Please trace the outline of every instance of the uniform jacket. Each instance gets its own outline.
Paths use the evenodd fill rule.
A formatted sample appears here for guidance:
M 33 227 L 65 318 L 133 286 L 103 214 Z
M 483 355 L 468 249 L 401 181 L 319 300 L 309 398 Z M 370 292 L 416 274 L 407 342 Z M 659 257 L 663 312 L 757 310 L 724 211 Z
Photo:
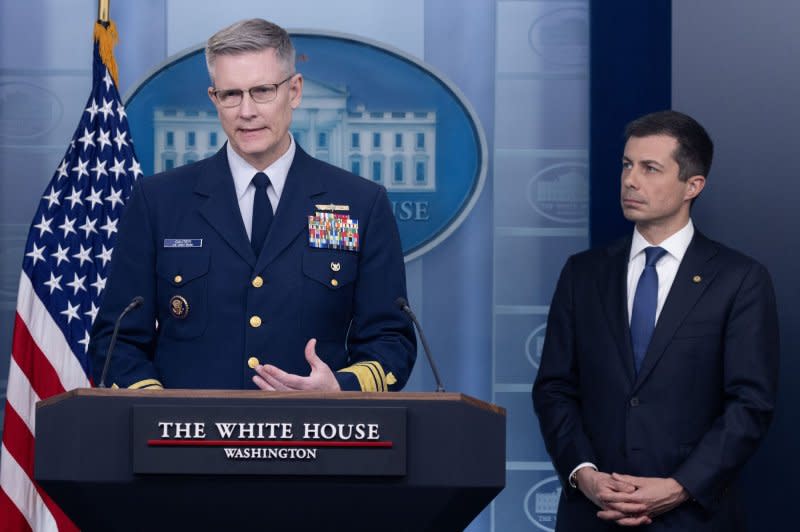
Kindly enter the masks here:
M 398 390 L 405 384 L 415 360 L 416 344 L 412 326 L 394 301 L 406 295 L 403 257 L 397 228 L 385 188 L 308 156 L 298 145 L 269 234 L 259 257 L 253 253 L 239 210 L 225 146 L 213 157 L 138 181 L 123 218 L 102 305 L 94 325 L 91 344 L 95 381 L 99 377 L 115 321 L 124 307 L 138 294 L 144 297 L 144 305 L 124 317 L 106 381 L 122 387 L 144 387 L 240 389 L 255 388 L 247 361 L 251 356 L 291 373 L 306 375 L 311 371 L 303 355 L 308 339 L 317 338 L 317 354 L 335 371 L 342 390 Z M 338 212 L 358 222 L 358 250 L 324 249 L 309 244 L 309 219 L 328 205 L 348 206 Z
M 607 248 L 589 251 L 570 257 L 563 270 L 551 305 L 541 363 L 532 396 L 545 443 L 563 486 L 558 515 L 558 531 L 588 531 L 617 529 L 596 518 L 597 508 L 567 482 L 569 473 L 581 462 L 594 462 L 602 472 L 674 478 L 689 492 L 691 500 L 656 519 L 646 530 L 735 531 L 745 526 L 734 484 L 738 473 L 766 432 L 775 404 L 779 353 L 776 304 L 771 280 L 765 268 L 751 259 L 710 240 L 697 231 L 683 259 L 662 310 L 640 372 L 635 376 L 627 309 L 626 280 L 631 238 Z

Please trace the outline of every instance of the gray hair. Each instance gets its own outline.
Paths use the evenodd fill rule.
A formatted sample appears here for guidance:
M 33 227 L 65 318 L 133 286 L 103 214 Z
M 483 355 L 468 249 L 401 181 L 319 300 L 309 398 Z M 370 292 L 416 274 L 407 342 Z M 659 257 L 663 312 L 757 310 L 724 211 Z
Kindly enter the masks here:
M 295 61 L 295 50 L 288 33 L 281 27 L 263 19 L 247 19 L 235 23 L 217 32 L 208 39 L 205 50 L 206 63 L 209 74 L 213 81 L 213 69 L 216 58 L 222 55 L 236 55 L 249 52 L 258 52 L 269 49 L 275 49 L 278 58 L 286 69 L 286 74 L 293 72 Z

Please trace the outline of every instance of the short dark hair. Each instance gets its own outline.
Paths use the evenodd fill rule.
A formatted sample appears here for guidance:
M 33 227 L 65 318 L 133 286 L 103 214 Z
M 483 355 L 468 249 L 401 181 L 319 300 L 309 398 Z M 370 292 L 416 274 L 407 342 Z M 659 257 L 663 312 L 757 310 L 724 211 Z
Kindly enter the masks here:
M 684 182 L 690 177 L 696 175 L 707 177 L 711 167 L 714 149 L 712 140 L 706 131 L 698 122 L 688 115 L 672 110 L 666 110 L 645 115 L 632 121 L 626 126 L 625 133 L 626 142 L 631 137 L 639 138 L 657 135 L 665 135 L 676 139 L 678 147 L 672 155 L 679 166 L 679 179 Z

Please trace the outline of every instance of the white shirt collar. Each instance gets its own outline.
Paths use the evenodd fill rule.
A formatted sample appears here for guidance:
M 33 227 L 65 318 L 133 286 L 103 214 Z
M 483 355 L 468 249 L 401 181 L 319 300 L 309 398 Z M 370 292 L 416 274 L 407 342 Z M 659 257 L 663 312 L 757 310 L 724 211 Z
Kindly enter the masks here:
M 660 247 L 666 250 L 668 254 L 675 258 L 680 263 L 690 244 L 694 234 L 693 222 L 690 218 L 688 223 L 680 230 L 669 237 L 659 244 Z M 652 246 L 641 234 L 635 227 L 633 235 L 629 258 L 629 262 L 638 255 L 643 252 L 645 248 Z
M 275 191 L 278 199 L 281 195 L 296 151 L 296 145 L 290 132 L 290 146 L 283 155 L 265 169 L 256 169 L 247 162 L 238 154 L 234 151 L 229 141 L 226 146 L 228 161 L 236 191 L 237 199 L 241 200 L 251 182 L 254 175 L 258 172 L 263 172 L 268 175 L 272 187 Z

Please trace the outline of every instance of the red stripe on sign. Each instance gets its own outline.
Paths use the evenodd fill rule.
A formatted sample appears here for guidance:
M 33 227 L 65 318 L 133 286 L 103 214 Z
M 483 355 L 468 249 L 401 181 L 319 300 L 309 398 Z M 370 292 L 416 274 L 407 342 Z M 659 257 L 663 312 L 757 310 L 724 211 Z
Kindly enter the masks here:
M 393 442 L 389 441 L 324 441 L 320 442 L 308 441 L 248 441 L 236 440 L 232 441 L 224 440 L 194 440 L 156 439 L 158 440 L 147 440 L 148 446 L 183 447 L 323 447 L 354 448 L 389 448 L 393 447 Z

